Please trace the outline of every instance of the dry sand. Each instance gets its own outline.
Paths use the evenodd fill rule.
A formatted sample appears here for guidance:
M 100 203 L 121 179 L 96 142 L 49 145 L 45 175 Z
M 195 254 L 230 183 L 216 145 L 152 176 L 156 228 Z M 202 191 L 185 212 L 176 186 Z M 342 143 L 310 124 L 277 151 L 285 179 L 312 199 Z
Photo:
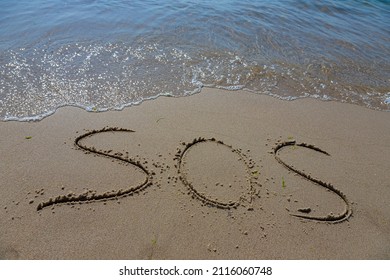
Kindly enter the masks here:
M 184 98 L 163 97 L 117 112 L 89 113 L 77 108 L 61 108 L 53 115 L 36 123 L 0 122 L 0 259 L 43 259 L 390 259 L 390 114 L 345 104 L 307 99 L 288 102 L 248 93 L 205 89 L 200 94 Z M 296 145 L 302 143 L 314 146 L 330 154 L 325 154 L 308 147 Z M 101 131 L 104 127 L 126 129 L 131 131 Z M 291 143 L 275 152 L 275 148 L 285 142 Z M 297 172 L 315 179 L 302 178 Z

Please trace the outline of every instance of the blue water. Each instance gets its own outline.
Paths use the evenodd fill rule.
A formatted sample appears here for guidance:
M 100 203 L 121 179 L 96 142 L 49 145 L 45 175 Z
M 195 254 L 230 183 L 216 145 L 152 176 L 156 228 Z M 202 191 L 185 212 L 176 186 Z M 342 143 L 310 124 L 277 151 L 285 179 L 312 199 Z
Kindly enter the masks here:
M 52 113 L 59 107 L 68 105 L 77 106 L 93 111 L 100 111 L 118 109 L 163 95 L 184 96 L 200 92 L 203 87 L 225 88 L 231 90 L 242 89 L 288 100 L 304 97 L 309 97 L 357 104 L 374 109 L 388 111 L 390 106 L 390 1 L 324 1 L 294 0 L 261 1 L 237 0 L 209 1 L 200 0 L 156 1 L 94 0 L 85 1 L 68 0 L 37 0 L 23 1 L 0 0 L 0 120 L 30 120 L 39 119 Z

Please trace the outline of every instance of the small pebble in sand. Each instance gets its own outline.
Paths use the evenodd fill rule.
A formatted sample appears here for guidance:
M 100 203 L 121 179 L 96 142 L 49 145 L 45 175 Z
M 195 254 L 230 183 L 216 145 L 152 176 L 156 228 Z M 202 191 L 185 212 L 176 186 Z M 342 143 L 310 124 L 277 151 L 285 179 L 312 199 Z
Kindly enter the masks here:
M 308 208 L 302 208 L 298 209 L 299 212 L 306 213 L 310 213 L 311 212 L 311 208 L 307 207 Z

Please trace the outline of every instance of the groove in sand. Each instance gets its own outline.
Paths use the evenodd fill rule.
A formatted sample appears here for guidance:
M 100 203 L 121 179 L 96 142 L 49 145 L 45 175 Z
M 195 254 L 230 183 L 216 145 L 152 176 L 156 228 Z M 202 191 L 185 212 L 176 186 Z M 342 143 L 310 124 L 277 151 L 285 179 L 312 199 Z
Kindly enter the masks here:
M 228 202 L 221 202 L 214 199 L 209 198 L 205 195 L 201 193 L 189 182 L 187 178 L 187 174 L 183 170 L 183 160 L 185 156 L 192 147 L 201 143 L 207 143 L 214 142 L 229 148 L 232 152 L 236 153 L 245 165 L 245 167 L 249 175 L 250 168 L 247 163 L 245 158 L 242 153 L 238 150 L 232 148 L 232 146 L 226 144 L 221 141 L 214 139 L 216 138 L 207 139 L 200 137 L 195 139 L 190 143 L 181 143 L 185 146 L 183 151 L 179 150 L 176 154 L 175 159 L 178 160 L 178 167 L 177 165 L 180 180 L 182 181 L 184 185 L 188 187 L 189 191 L 193 198 L 195 198 L 207 205 L 223 209 L 227 209 L 236 208 L 240 205 L 240 200 Z M 254 183 L 251 175 L 250 177 L 250 193 L 248 194 L 253 194 L 253 185 Z
M 323 187 L 329 190 L 334 193 L 344 201 L 345 205 L 345 210 L 341 213 L 337 215 L 319 216 L 319 217 L 297 214 L 290 214 L 290 215 L 301 218 L 306 219 L 318 221 L 322 221 L 335 223 L 339 223 L 347 220 L 351 217 L 352 213 L 352 209 L 351 204 L 345 195 L 339 190 L 335 188 L 332 184 L 324 182 L 309 175 L 301 171 L 286 163 L 278 156 L 278 152 L 279 152 L 284 148 L 290 146 L 298 146 L 313 150 L 320 153 L 330 156 L 326 151 L 324 151 L 317 147 L 305 143 L 301 143 L 297 144 L 296 141 L 287 141 L 279 144 L 274 148 L 274 152 L 276 160 L 285 167 L 306 179 Z
M 98 150 L 94 147 L 89 147 L 82 144 L 81 140 L 101 133 L 114 132 L 120 132 L 131 133 L 136 131 L 115 127 L 106 127 L 106 128 L 91 131 L 79 136 L 75 139 L 74 143 L 77 148 L 82 150 L 87 153 L 92 153 L 97 155 L 114 159 L 127 164 L 130 164 L 140 169 L 144 172 L 146 176 L 144 181 L 140 185 L 133 187 L 116 191 L 99 194 L 91 193 L 85 193 L 78 195 L 68 194 L 70 195 L 62 195 L 55 198 L 52 198 L 47 201 L 40 203 L 37 207 L 37 212 L 47 207 L 58 204 L 77 203 L 99 201 L 111 199 L 115 199 L 120 198 L 137 193 L 145 189 L 151 185 L 152 176 L 148 170 L 138 161 L 136 161 L 127 157 L 124 157 L 118 154 L 110 154 L 104 151 Z

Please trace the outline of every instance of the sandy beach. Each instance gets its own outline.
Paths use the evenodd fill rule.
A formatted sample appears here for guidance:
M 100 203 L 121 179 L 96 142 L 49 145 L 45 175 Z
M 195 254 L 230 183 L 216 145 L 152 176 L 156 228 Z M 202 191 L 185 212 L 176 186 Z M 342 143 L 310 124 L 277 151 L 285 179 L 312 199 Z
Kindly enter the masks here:
M 200 94 L 182 98 L 161 97 L 120 111 L 94 113 L 71 107 L 60 108 L 55 114 L 37 122 L 0 122 L 0 259 L 370 259 L 390 259 L 390 114 L 340 102 L 325 102 L 313 99 L 301 99 L 289 102 L 262 95 L 205 88 Z

